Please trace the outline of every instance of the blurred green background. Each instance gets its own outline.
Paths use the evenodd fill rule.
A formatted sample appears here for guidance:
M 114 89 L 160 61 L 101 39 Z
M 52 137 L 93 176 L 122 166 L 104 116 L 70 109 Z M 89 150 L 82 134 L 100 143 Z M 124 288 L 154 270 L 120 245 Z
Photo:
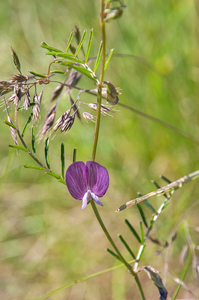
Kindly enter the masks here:
M 8 148 L 8 144 L 13 143 L 10 135 L 9 128 L 1 122 L 0 127 L 1 150 L 0 155 L 0 208 L 1 212 L 0 231 L 1 239 L 0 254 L 0 299 L 34 299 L 56 288 L 75 280 L 118 264 L 106 251 L 109 244 L 95 218 L 90 206 L 82 211 L 80 202 L 72 199 L 65 186 L 40 171 L 21 169 L 22 164 L 35 164 L 28 155 Z M 127 7 L 122 17 L 107 24 L 107 52 L 113 47 L 116 53 L 131 54 L 135 57 L 113 57 L 104 78 L 123 90 L 119 101 L 177 127 L 199 141 L 198 106 L 199 51 L 198 46 L 198 2 L 189 0 L 173 0 L 125 1 Z M 138 191 L 144 194 L 154 190 L 151 180 L 156 180 L 161 185 L 165 185 L 157 178 L 161 173 L 173 181 L 198 169 L 198 143 L 179 134 L 172 130 L 116 105 L 117 112 L 113 113 L 113 117 L 102 117 L 97 157 L 97 161 L 108 169 L 110 177 L 110 188 L 102 200 L 105 205 L 99 211 L 113 238 L 125 257 L 130 261 L 130 257 L 116 235 L 122 234 L 136 254 L 138 249 L 137 241 L 127 228 L 124 222 L 126 217 L 138 231 L 141 218 L 136 207 L 132 207 L 118 214 L 114 212 L 119 206 L 136 197 Z M 30 70 L 40 73 L 46 73 L 51 58 L 44 55 L 45 51 L 39 47 L 42 41 L 59 49 L 64 49 L 68 38 L 75 25 L 87 30 L 94 29 L 94 34 L 91 55 L 96 55 L 100 40 L 100 30 L 99 19 L 100 1 L 58 1 L 47 0 L 21 1 L 8 0 L 0 2 L 0 60 L 1 80 L 9 80 L 16 71 L 11 58 L 9 47 L 13 47 L 20 59 L 24 75 Z M 105 299 L 140 299 L 135 283 L 124 267 L 63 290 L 48 299 L 58 300 Z M 66 151 L 66 166 L 71 165 L 73 149 L 77 146 L 77 159 L 86 161 L 91 159 L 94 128 L 94 123 L 76 120 L 72 129 L 66 135 L 57 135 L 50 143 L 50 153 L 51 169 L 60 174 L 60 144 L 64 142 Z M 196 179 L 175 193 L 169 206 L 163 211 L 155 225 L 152 234 L 161 241 L 169 240 L 172 231 L 183 214 L 198 200 L 199 186 Z M 180 276 L 183 267 L 178 260 L 183 245 L 187 243 L 183 223 L 172 247 L 168 269 L 176 276 Z M 149 241 L 140 265 L 150 265 L 160 271 L 163 277 L 166 249 L 158 257 L 155 253 L 162 248 Z M 159 295 L 157 289 L 145 274 L 140 273 L 140 279 L 147 299 L 158 299 Z M 42 112 L 40 120 L 35 129 L 38 134 L 43 122 L 43 118 L 50 107 L 49 101 L 51 93 L 56 86 L 52 84 L 46 88 L 42 102 Z M 199 235 L 190 228 L 198 224 L 198 207 L 195 208 L 187 218 L 192 239 L 197 244 Z M 198 282 L 190 267 L 185 282 L 195 294 L 199 293 Z M 44 162 L 44 141 L 37 145 L 37 156 Z M 169 275 L 166 286 L 171 297 L 176 285 Z M 23 111 L 19 116 L 19 125 L 22 129 L 29 114 Z M 92 82 L 84 78 L 79 82 L 80 87 L 95 88 Z M 163 196 L 149 200 L 157 209 L 164 200 Z M 61 102 L 57 116 L 61 115 L 68 107 L 68 100 Z M 187 298 L 189 293 L 181 288 L 178 298 Z M 152 213 L 142 204 L 144 210 L 149 221 Z M 0 112 L 1 120 L 7 119 L 3 106 Z M 96 102 L 92 97 L 83 96 L 82 100 Z M 30 145 L 30 127 L 25 140 Z M 57 76 L 58 80 L 63 80 L 62 76 Z

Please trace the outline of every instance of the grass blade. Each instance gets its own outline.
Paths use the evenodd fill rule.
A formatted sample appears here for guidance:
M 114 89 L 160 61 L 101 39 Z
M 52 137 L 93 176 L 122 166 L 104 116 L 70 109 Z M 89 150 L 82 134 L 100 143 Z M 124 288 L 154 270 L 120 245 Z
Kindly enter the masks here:
M 93 34 L 93 29 L 91 29 L 90 32 L 89 39 L 87 47 L 86 55 L 85 56 L 85 63 L 87 63 L 89 56 L 92 42 Z
M 22 133 L 22 137 L 24 137 L 26 131 L 32 119 L 33 115 L 33 113 L 31 113 L 23 129 Z
M 107 60 L 104 67 L 104 73 L 105 73 L 110 61 L 113 54 L 114 49 L 111 49 Z
M 131 250 L 129 246 L 122 236 L 120 235 L 119 234 L 119 238 L 126 248 L 130 254 L 135 260 L 136 258 L 136 257 L 132 250 Z
M 125 220 L 125 224 L 126 223 L 130 230 L 133 234 L 140 244 L 141 244 L 141 240 L 135 229 L 133 227 L 126 218 Z
M 70 45 L 72 41 L 74 33 L 73 30 L 70 34 L 67 44 L 65 51 L 65 53 L 67 53 L 70 47 Z
M 47 167 L 50 169 L 49 154 L 49 138 L 47 138 L 45 142 L 45 158 Z
M 143 221 L 143 222 L 148 229 L 148 225 L 143 211 L 140 204 L 138 202 L 137 205 L 138 208 Z
M 64 149 L 64 145 L 62 142 L 61 147 L 61 167 L 62 177 L 64 180 L 65 166 L 65 160 Z
M 25 152 L 29 152 L 26 148 L 16 145 L 9 145 L 9 147 L 13 148 L 24 151 Z
M 33 131 L 35 131 L 33 126 L 32 128 L 32 148 L 34 155 L 36 153 L 35 140 L 35 132 Z
M 82 47 L 86 36 L 87 30 L 84 30 L 83 35 L 82 33 L 82 37 L 78 46 L 74 55 L 75 56 L 77 56 Z
M 97 69 L 100 62 L 102 51 L 102 43 L 101 41 L 98 53 L 95 64 L 94 68 L 94 72 L 96 72 Z

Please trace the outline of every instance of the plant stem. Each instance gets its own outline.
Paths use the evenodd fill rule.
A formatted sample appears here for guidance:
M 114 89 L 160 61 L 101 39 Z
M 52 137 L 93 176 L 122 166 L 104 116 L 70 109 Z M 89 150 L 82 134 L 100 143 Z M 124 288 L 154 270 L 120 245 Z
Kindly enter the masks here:
M 101 110 L 101 105 L 102 91 L 102 87 L 104 75 L 104 70 L 106 54 L 106 40 L 105 27 L 105 23 L 103 19 L 104 7 L 104 1 L 102 0 L 101 3 L 101 25 L 102 51 L 101 70 L 100 75 L 100 79 L 98 84 L 97 103 L 97 108 L 96 119 L 95 130 L 92 155 L 92 160 L 95 161 L 97 146 L 98 141 L 100 124 Z
M 132 265 L 129 265 L 120 252 L 112 239 L 101 218 L 98 211 L 96 206 L 94 200 L 92 200 L 91 203 L 93 210 L 98 221 L 107 238 L 115 251 L 119 257 L 122 262 L 130 272 L 135 279 L 137 285 L 141 296 L 141 299 L 145 300 L 145 298 L 141 285 L 139 281 L 139 279 L 136 273 L 137 272 L 134 272 L 131 266 Z
M 104 2 L 105 1 L 101 0 L 101 23 L 102 45 L 102 54 L 101 67 L 100 80 L 98 84 L 97 103 L 97 109 L 95 130 L 92 155 L 92 160 L 95 161 L 97 147 L 98 141 L 100 124 L 101 110 L 102 88 L 103 81 L 104 75 L 104 70 L 106 54 L 106 40 L 105 27 L 105 23 L 103 18 L 104 12 Z M 116 246 L 104 224 L 102 220 L 95 204 L 94 200 L 91 201 L 92 208 L 99 223 L 106 236 L 110 243 L 122 262 L 130 272 L 135 279 L 142 300 L 145 300 L 145 298 L 139 279 L 137 275 L 133 270 L 131 266 L 127 262 L 122 255 Z

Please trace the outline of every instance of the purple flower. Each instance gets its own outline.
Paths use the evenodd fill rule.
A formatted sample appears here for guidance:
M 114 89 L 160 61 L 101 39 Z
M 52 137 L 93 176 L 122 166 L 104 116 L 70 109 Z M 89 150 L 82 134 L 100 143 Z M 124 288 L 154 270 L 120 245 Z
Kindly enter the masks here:
M 65 178 L 66 180 L 66 184 L 70 193 L 72 197 L 78 200 L 83 200 L 82 205 L 83 210 L 89 202 L 93 199 L 99 205 L 103 206 L 98 197 L 102 197 L 106 192 L 108 188 L 109 184 L 109 177 L 108 172 L 106 168 L 93 161 L 88 161 L 85 166 L 83 161 L 75 162 L 68 167 Z

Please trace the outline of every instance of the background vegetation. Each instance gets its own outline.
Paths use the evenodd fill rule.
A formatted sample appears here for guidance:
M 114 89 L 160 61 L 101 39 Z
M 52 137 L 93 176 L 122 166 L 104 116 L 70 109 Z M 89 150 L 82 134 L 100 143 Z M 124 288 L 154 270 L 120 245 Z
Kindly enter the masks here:
M 136 252 L 138 248 L 137 242 L 123 222 L 126 217 L 135 228 L 139 228 L 140 214 L 135 206 L 118 214 L 114 212 L 120 205 L 136 197 L 138 191 L 144 194 L 155 189 L 151 182 L 151 178 L 164 185 L 158 178 L 161 173 L 173 181 L 198 169 L 198 124 L 198 90 L 199 62 L 197 33 L 198 29 L 198 2 L 190 0 L 173 0 L 165 1 L 156 0 L 142 1 L 126 1 L 127 8 L 121 18 L 107 24 L 107 51 L 115 47 L 115 53 L 131 54 L 135 57 L 113 57 L 106 74 L 106 79 L 122 89 L 121 102 L 155 117 L 176 127 L 192 136 L 195 140 L 187 138 L 172 130 L 117 105 L 113 117 L 102 117 L 97 157 L 97 161 L 108 169 L 110 177 L 110 188 L 103 199 L 104 207 L 100 208 L 100 212 L 114 240 L 118 241 L 118 246 L 126 257 L 129 255 L 116 236 L 121 233 Z M 1 121 L 0 126 L 1 149 L 0 154 L 0 200 L 1 219 L 0 224 L 1 248 L 0 299 L 34 299 L 64 284 L 118 264 L 105 250 L 109 245 L 89 207 L 82 211 L 80 203 L 72 199 L 65 186 L 60 184 L 40 171 L 21 169 L 23 164 L 33 164 L 29 156 L 8 148 L 8 143 L 13 143 L 8 128 Z M 82 30 L 94 28 L 94 37 L 90 55 L 96 55 L 100 40 L 99 11 L 99 1 L 63 1 L 59 0 L 25 1 L 8 0 L 0 2 L 0 60 L 1 80 L 6 80 L 16 73 L 9 50 L 11 44 L 20 58 L 23 74 L 28 74 L 29 69 L 44 74 L 51 58 L 44 56 L 44 50 L 40 48 L 41 41 L 63 50 L 70 33 L 77 24 Z M 108 299 L 139 299 L 138 293 L 134 283 L 124 267 L 64 290 L 49 299 Z M 51 169 L 60 174 L 60 146 L 63 141 L 66 149 L 66 165 L 71 164 L 73 148 L 77 147 L 77 159 L 86 161 L 91 159 L 94 128 L 94 123 L 76 120 L 72 129 L 65 135 L 57 135 L 50 143 Z M 154 228 L 153 235 L 161 241 L 168 240 L 173 229 L 186 211 L 198 200 L 199 187 L 197 180 L 187 185 L 174 194 L 170 204 L 161 215 Z M 179 256 L 183 246 L 187 243 L 184 228 L 182 223 L 172 247 L 169 269 L 176 277 L 180 276 L 182 268 L 179 261 Z M 162 277 L 164 270 L 165 249 L 159 256 L 155 252 L 163 249 L 149 241 L 141 264 L 152 266 L 160 271 Z M 147 299 L 158 299 L 158 291 L 145 274 L 140 274 L 140 279 L 144 289 Z M 43 121 L 42 118 L 50 107 L 50 96 L 55 86 L 50 85 L 45 91 L 42 103 L 42 114 L 41 121 L 37 126 L 38 133 Z M 198 235 L 191 227 L 196 226 L 198 221 L 198 206 L 187 218 L 192 238 L 197 245 Z M 195 294 L 199 293 L 198 283 L 190 267 L 185 281 Z M 177 285 L 169 275 L 166 285 L 170 296 Z M 37 155 L 44 161 L 44 143 L 42 140 L 37 147 Z M 58 116 L 69 107 L 67 95 L 59 108 Z M 164 198 L 159 197 L 150 199 L 155 208 L 159 207 Z M 19 115 L 19 127 L 24 125 L 28 114 L 24 112 Z M 78 85 L 94 89 L 91 82 L 83 78 Z M 181 289 L 178 298 L 186 298 L 188 293 Z M 151 212 L 143 205 L 146 214 L 150 220 Z M 0 114 L 2 120 L 7 119 L 2 108 Z

